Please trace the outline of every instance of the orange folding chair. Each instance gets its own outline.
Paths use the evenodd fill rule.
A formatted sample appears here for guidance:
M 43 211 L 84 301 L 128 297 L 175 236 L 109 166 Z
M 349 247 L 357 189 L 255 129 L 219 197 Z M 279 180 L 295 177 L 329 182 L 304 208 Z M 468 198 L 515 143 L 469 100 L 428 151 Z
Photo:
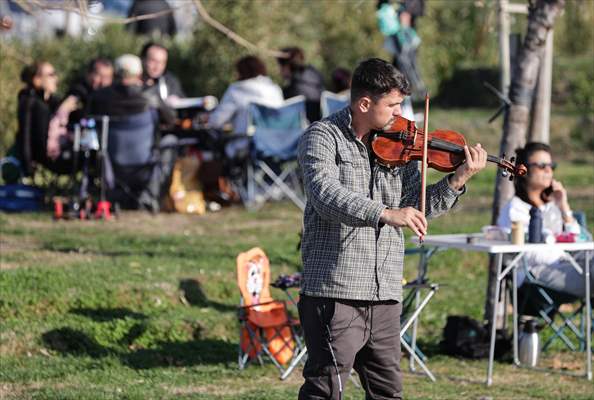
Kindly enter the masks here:
M 239 355 L 238 360 L 239 368 L 243 369 L 250 360 L 257 359 L 259 363 L 263 364 L 263 356 L 268 357 L 283 375 L 286 367 L 301 350 L 304 346 L 297 332 L 299 321 L 291 318 L 287 310 L 286 302 L 273 300 L 270 294 L 270 270 L 269 261 L 265 253 L 259 248 L 254 248 L 246 252 L 240 253 L 237 258 L 237 274 L 238 284 L 241 294 L 241 303 L 239 309 L 240 332 Z

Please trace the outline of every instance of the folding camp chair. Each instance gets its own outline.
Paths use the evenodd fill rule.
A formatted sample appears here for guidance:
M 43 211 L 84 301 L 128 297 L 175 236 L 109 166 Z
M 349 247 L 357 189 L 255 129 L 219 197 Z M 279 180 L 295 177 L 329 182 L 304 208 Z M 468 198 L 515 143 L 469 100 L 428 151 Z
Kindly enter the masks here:
M 321 95 L 320 104 L 321 105 L 322 117 L 324 118 L 340 110 L 349 105 L 350 99 L 350 92 L 339 94 L 327 91 L 323 91 Z
M 292 319 L 287 310 L 287 304 L 283 301 L 276 301 L 272 299 L 269 288 L 270 278 L 269 260 L 260 248 L 254 248 L 246 252 L 239 254 L 237 258 L 237 274 L 238 284 L 241 294 L 241 304 L 239 308 L 240 336 L 238 362 L 240 370 L 244 368 L 250 360 L 257 359 L 261 365 L 264 361 L 262 357 L 266 356 L 279 370 L 282 376 L 286 369 L 285 365 L 290 363 L 300 353 L 304 346 L 297 332 L 300 325 L 298 320 Z
M 288 198 L 301 210 L 305 210 L 305 197 L 300 176 L 298 172 L 297 153 L 298 140 L 307 126 L 307 121 L 305 115 L 305 96 L 298 96 L 286 101 L 281 107 L 273 108 L 258 104 L 250 104 L 248 115 L 248 135 L 251 139 L 250 144 L 251 148 L 249 157 L 246 161 L 245 176 L 237 176 L 231 178 L 234 188 L 239 194 L 244 205 L 249 208 L 256 208 L 263 203 L 271 199 Z
M 145 208 L 153 212 L 158 212 L 160 208 L 160 196 L 172 171 L 178 148 L 181 144 L 173 135 L 168 135 L 156 142 L 156 117 L 151 110 L 140 113 L 121 117 L 109 116 L 101 116 L 102 140 L 102 148 L 108 150 L 102 152 L 105 171 L 102 186 L 103 191 L 107 185 L 107 197 L 112 203 L 116 203 L 125 208 Z
M 416 371 L 416 364 L 418 364 L 430 380 L 435 381 L 435 378 L 426 365 L 427 358 L 422 352 L 417 345 L 417 331 L 420 314 L 439 288 L 439 284 L 435 283 L 430 283 L 427 277 L 427 269 L 428 261 L 438 248 L 430 248 L 420 247 L 420 248 L 405 249 L 405 256 L 419 255 L 417 275 L 416 279 L 405 284 L 403 288 L 407 293 L 404 297 L 402 304 L 401 327 L 401 344 L 407 351 L 411 355 L 410 359 L 409 368 L 412 372 Z M 407 332 L 410 327 L 412 332 Z

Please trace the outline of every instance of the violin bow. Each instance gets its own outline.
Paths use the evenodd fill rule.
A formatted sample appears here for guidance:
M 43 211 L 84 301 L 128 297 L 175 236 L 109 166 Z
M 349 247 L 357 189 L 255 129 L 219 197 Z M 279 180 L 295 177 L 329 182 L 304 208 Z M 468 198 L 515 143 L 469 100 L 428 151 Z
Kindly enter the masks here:
M 426 180 L 427 170 L 428 128 L 429 97 L 426 92 L 425 101 L 424 119 L 423 134 L 423 145 L 421 167 L 421 184 L 420 205 L 419 209 L 425 216 L 426 206 Z M 419 244 L 422 244 L 424 237 L 420 235 L 419 240 Z

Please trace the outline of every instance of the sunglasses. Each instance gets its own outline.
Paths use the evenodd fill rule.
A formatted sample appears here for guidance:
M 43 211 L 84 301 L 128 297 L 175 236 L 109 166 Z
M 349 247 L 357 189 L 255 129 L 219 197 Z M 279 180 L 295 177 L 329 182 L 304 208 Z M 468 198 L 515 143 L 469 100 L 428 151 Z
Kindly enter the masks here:
M 552 169 L 553 171 L 557 167 L 557 163 L 556 162 L 546 163 L 542 162 L 540 163 L 529 163 L 528 166 L 530 168 L 537 168 L 541 170 L 543 170 L 547 168 L 548 167 Z

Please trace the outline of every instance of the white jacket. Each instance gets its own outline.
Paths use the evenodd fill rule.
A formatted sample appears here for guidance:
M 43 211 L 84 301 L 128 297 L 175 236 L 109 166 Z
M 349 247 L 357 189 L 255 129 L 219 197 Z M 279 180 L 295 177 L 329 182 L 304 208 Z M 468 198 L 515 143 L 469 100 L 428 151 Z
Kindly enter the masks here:
M 282 105 L 284 101 L 282 89 L 268 77 L 259 75 L 261 76 L 235 82 L 229 86 L 224 94 L 220 103 L 214 111 L 209 117 L 209 125 L 215 128 L 221 128 L 226 124 L 232 122 L 234 133 L 243 134 L 247 133 L 248 117 L 248 107 L 249 103 L 257 103 L 272 107 L 278 107 Z

